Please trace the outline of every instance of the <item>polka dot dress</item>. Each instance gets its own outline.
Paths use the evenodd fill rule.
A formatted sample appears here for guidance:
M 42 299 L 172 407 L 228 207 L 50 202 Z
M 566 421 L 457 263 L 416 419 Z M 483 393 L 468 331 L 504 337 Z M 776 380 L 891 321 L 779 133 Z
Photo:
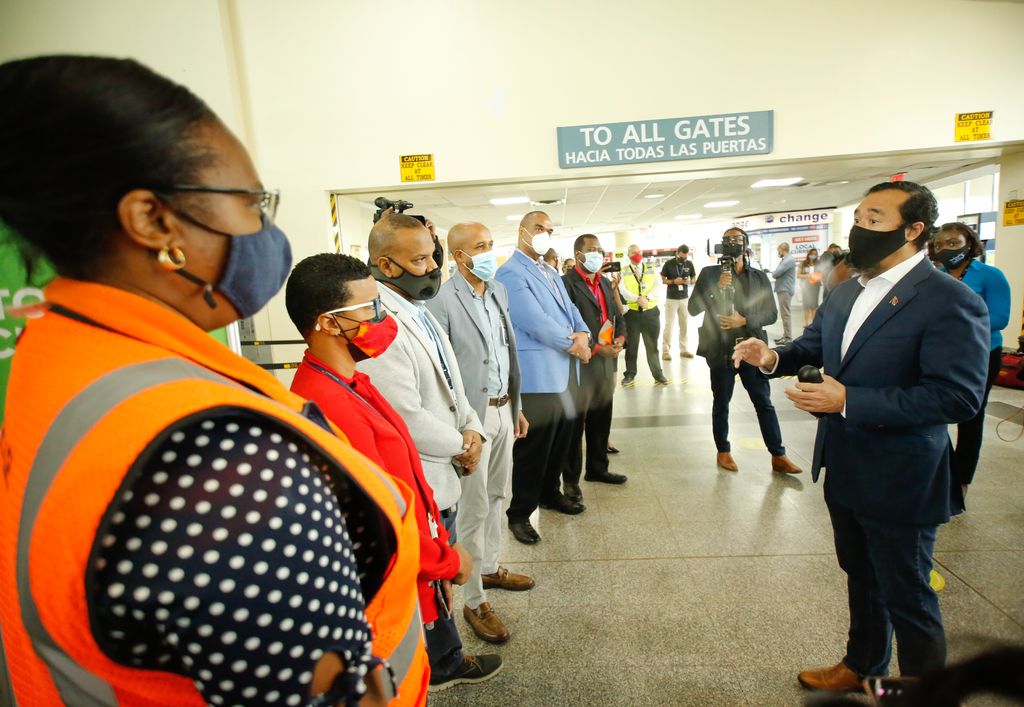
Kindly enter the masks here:
M 299 438 L 268 420 L 245 413 L 234 413 L 191 423 L 173 432 L 151 457 L 149 463 L 110 506 L 87 583 L 94 628 L 100 646 L 113 660 L 134 667 L 178 673 L 191 678 L 208 704 L 305 704 L 315 663 L 327 649 L 339 653 L 360 678 L 367 671 L 371 642 L 358 566 L 377 574 L 389 558 L 377 544 L 378 527 L 366 511 L 370 503 L 356 487 L 332 488 L 321 471 L 325 462 Z

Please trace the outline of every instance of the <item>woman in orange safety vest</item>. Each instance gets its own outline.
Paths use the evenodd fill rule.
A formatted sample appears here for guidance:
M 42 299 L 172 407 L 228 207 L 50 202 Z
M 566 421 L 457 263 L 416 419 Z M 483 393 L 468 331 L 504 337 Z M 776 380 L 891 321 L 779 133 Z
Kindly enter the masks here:
M 0 214 L 18 235 L 27 255 L 46 255 L 60 274 L 46 289 L 46 302 L 26 325 L 13 358 L 0 451 L 0 618 L 9 685 L 0 685 L 0 703 L 22 705 L 361 704 L 424 704 L 429 677 L 417 606 L 418 534 L 411 492 L 353 450 L 315 408 L 288 392 L 271 374 L 231 352 L 206 333 L 261 310 L 284 283 L 292 262 L 288 240 L 273 222 L 279 195 L 264 188 L 245 149 L 199 98 L 132 60 L 53 55 L 0 64 Z

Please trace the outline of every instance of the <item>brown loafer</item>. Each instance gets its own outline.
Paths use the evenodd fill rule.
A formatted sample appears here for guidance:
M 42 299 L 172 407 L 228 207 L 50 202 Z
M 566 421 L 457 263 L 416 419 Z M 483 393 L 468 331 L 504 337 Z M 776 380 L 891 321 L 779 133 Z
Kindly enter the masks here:
M 798 675 L 798 680 L 802 686 L 809 689 L 839 692 L 846 692 L 862 689 L 863 678 L 853 671 L 841 661 L 834 666 L 814 668 L 803 670 Z
M 787 456 L 783 455 L 776 456 L 772 455 L 772 471 L 777 472 L 791 474 L 797 474 L 802 473 L 802 469 L 798 467 L 789 460 Z
M 470 625 L 476 635 L 483 640 L 492 643 L 504 643 L 510 638 L 510 634 L 506 627 L 493 611 L 488 602 L 482 602 L 475 610 L 465 605 L 463 610 L 464 618 Z
M 729 452 L 719 452 L 716 459 L 718 467 L 726 470 L 735 472 L 738 471 L 738 466 Z
M 511 591 L 525 591 L 531 589 L 535 586 L 535 582 L 531 577 L 524 575 L 510 572 L 507 568 L 499 566 L 497 572 L 490 574 L 481 574 L 483 589 L 503 589 Z

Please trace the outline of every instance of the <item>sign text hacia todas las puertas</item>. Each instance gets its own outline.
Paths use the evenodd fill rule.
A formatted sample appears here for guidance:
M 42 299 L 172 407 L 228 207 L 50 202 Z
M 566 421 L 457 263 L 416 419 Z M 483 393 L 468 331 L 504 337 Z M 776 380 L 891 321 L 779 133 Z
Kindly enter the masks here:
M 773 110 L 579 126 L 557 127 L 560 169 L 648 162 L 683 160 L 770 153 L 773 146 Z

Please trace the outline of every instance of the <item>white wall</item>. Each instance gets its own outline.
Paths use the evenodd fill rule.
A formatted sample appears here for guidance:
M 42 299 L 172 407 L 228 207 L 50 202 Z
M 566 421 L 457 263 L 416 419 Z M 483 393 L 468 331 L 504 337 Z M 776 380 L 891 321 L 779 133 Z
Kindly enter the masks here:
M 1004 203 L 1011 199 L 1024 199 L 1024 150 L 1003 158 L 1000 167 L 999 190 L 999 205 L 996 226 L 997 265 L 1007 278 L 1011 287 L 1011 299 L 1009 324 L 1003 332 L 1004 346 L 1016 348 L 1017 339 L 1024 329 L 1022 321 L 1024 314 L 1024 225 L 1003 227 Z

